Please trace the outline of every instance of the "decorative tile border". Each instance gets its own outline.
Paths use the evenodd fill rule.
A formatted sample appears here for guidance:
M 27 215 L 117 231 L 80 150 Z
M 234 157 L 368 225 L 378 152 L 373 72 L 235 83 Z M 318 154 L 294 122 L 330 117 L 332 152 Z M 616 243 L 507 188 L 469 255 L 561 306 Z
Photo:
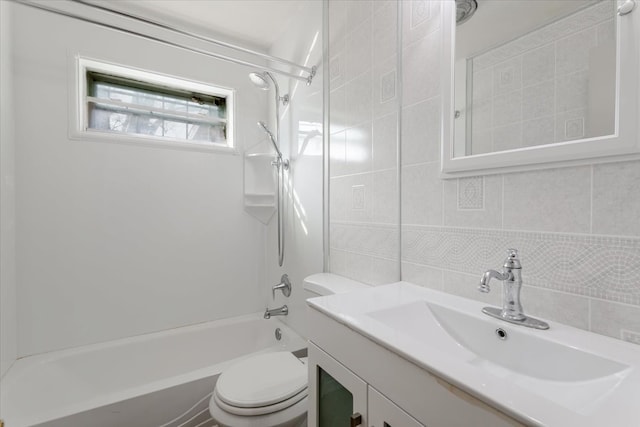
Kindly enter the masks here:
M 505 250 L 512 247 L 519 249 L 525 284 L 586 296 L 635 305 L 640 305 L 640 238 L 624 238 L 578 235 L 494 230 L 484 230 L 438 227 L 402 226 L 402 260 L 444 269 L 480 275 L 489 268 L 498 269 L 504 259 Z
M 398 260 L 398 245 L 399 227 L 396 225 L 385 225 L 354 223 L 342 223 L 332 222 L 330 226 L 330 246 L 332 249 Z

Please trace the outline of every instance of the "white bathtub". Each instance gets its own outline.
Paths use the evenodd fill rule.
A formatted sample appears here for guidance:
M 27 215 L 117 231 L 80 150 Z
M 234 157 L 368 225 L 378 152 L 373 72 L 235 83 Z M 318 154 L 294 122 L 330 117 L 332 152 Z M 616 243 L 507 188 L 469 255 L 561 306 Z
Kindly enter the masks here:
M 145 426 L 158 426 L 178 416 L 203 396 L 211 387 L 220 372 L 231 363 L 252 354 L 280 350 L 296 351 L 306 347 L 306 342 L 277 319 L 265 320 L 257 314 L 218 321 L 104 343 L 28 357 L 16 361 L 2 380 L 0 398 L 1 416 L 7 427 L 50 426 L 86 427 L 102 425 Z M 283 332 L 282 341 L 277 341 L 273 333 L 278 326 Z

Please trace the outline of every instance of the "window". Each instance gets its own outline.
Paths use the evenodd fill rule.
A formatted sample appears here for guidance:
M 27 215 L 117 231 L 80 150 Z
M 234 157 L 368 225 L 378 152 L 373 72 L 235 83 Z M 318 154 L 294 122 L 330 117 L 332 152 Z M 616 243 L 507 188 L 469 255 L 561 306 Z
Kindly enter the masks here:
M 80 73 L 84 80 L 81 85 L 83 91 L 84 131 L 115 137 L 121 136 L 132 141 L 131 138 L 162 143 L 233 148 L 233 90 L 216 87 L 133 69 L 81 59 L 80 64 Z

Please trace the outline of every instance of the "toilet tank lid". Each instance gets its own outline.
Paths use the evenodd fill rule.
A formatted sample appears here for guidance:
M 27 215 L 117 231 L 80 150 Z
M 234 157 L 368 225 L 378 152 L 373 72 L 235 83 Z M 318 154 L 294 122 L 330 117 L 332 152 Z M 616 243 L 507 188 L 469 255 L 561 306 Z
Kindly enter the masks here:
M 304 289 L 319 295 L 327 295 L 343 293 L 356 290 L 369 288 L 369 285 L 332 273 L 319 273 L 308 276 L 304 280 Z

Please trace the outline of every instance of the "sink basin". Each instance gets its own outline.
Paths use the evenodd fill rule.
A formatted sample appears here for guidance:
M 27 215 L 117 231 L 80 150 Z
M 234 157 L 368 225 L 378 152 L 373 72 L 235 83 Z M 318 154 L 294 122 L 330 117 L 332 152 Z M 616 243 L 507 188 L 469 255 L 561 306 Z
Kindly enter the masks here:
M 611 425 L 630 427 L 640 426 L 640 413 L 638 409 L 638 396 L 640 392 L 640 346 L 552 322 L 549 330 L 539 330 L 509 323 L 481 313 L 485 304 L 405 282 L 398 282 L 361 291 L 310 299 L 308 305 L 448 383 L 516 418 L 526 425 L 545 426 L 561 426 L 576 425 L 592 427 Z
M 434 335 L 444 337 L 442 349 L 448 346 L 457 346 L 468 351 L 467 356 L 473 358 L 468 362 L 491 370 L 493 364 L 519 374 L 543 380 L 566 382 L 571 381 L 589 381 L 607 377 L 624 372 L 629 366 L 586 352 L 548 340 L 515 326 L 505 323 L 499 326 L 487 316 L 470 314 L 423 301 L 419 301 L 387 309 L 375 311 L 367 314 L 374 319 L 417 339 L 433 339 Z

